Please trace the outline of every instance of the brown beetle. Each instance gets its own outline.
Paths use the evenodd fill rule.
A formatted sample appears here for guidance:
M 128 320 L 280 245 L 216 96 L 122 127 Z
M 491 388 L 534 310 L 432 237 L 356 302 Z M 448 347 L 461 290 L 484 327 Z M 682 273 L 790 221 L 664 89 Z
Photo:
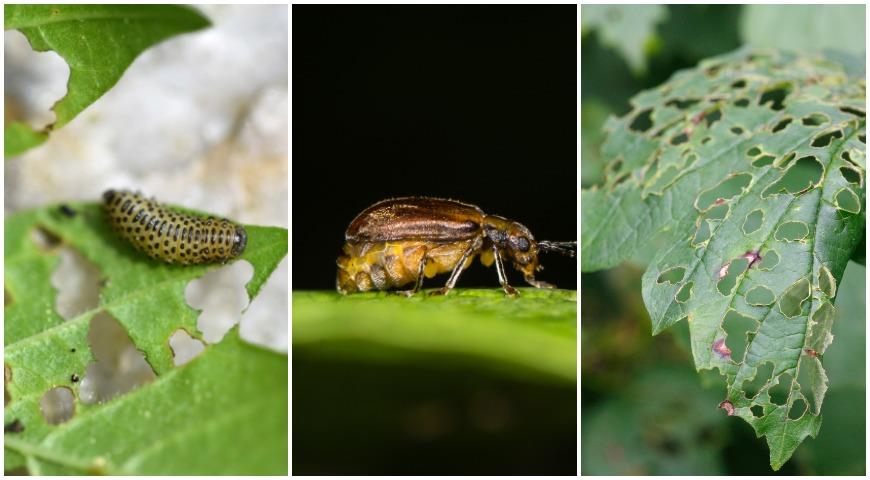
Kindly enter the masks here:
M 364 210 L 350 224 L 345 234 L 344 255 L 338 258 L 337 291 L 343 294 L 373 290 L 387 290 L 414 282 L 413 289 L 397 292 L 410 296 L 420 290 L 424 276 L 431 278 L 440 273 L 451 272 L 446 285 L 430 295 L 442 295 L 448 293 L 455 285 L 462 271 L 470 265 L 476 255 L 480 255 L 481 263 L 487 266 L 495 263 L 500 283 L 507 295 L 517 296 L 519 292 L 508 284 L 503 261 L 505 257 L 513 262 L 514 267 L 523 273 L 526 282 L 538 288 L 554 288 L 553 285 L 534 279 L 534 273 L 543 269 L 538 262 L 538 252 L 551 251 L 574 257 L 577 242 L 536 242 L 527 227 L 499 216 L 485 214 L 476 206 L 452 200 L 422 197 L 405 197 L 381 201 Z

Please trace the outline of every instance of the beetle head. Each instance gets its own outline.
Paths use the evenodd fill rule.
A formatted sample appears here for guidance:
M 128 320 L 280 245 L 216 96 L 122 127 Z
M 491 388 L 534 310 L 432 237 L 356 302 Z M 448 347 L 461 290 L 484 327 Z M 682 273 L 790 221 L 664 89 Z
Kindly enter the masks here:
M 484 219 L 484 229 L 486 237 L 509 259 L 513 261 L 515 268 L 527 275 L 533 275 L 535 271 L 539 270 L 537 257 L 538 245 L 528 228 L 517 222 L 491 215 Z

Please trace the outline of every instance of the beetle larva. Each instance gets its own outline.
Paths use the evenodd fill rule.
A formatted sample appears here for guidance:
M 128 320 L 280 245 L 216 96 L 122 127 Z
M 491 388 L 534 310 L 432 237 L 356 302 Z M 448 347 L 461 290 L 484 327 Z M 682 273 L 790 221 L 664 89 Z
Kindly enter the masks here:
M 107 190 L 103 195 L 105 212 L 114 230 L 137 249 L 146 253 L 153 258 L 169 263 L 192 264 L 219 262 L 224 263 L 239 256 L 245 249 L 247 241 L 247 234 L 244 228 L 225 219 L 204 218 L 172 211 L 137 193 L 126 191 Z
M 446 286 L 430 294 L 446 294 L 454 287 L 462 271 L 479 255 L 482 263 L 487 266 L 495 263 L 499 281 L 507 295 L 515 296 L 519 293 L 508 284 L 503 259 L 511 260 L 516 269 L 523 273 L 526 282 L 538 288 L 554 288 L 550 284 L 535 279 L 534 274 L 544 268 L 538 264 L 538 253 L 546 251 L 561 253 L 573 257 L 577 242 L 536 242 L 526 226 L 499 216 L 485 214 L 476 206 L 452 200 L 422 197 L 405 197 L 379 202 L 360 213 L 351 223 L 345 234 L 344 255 L 338 258 L 337 290 L 343 294 L 373 290 L 387 290 L 414 282 L 414 288 L 399 293 L 411 296 L 419 290 L 424 276 L 430 278 L 440 273 L 451 272 Z

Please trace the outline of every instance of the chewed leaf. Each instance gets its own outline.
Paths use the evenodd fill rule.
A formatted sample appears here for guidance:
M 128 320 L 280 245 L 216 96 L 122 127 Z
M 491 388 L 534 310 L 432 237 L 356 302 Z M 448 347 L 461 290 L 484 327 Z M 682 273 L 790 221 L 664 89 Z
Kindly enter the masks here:
M 828 382 L 820 355 L 831 342 L 830 329 L 834 314 L 831 302 L 849 258 L 861 240 L 864 226 L 865 192 L 865 85 L 863 79 L 849 78 L 843 67 L 825 58 L 746 49 L 702 62 L 696 69 L 678 72 L 667 83 L 633 98 L 633 110 L 621 119 L 609 119 L 603 155 L 620 161 L 620 181 L 610 174 L 602 185 L 582 192 L 583 270 L 607 269 L 634 254 L 653 235 L 666 233 L 673 242 L 658 253 L 644 276 L 643 293 L 655 334 L 688 317 L 696 368 L 718 369 L 728 390 L 723 402 L 768 440 L 772 468 L 778 469 L 807 435 L 816 436 L 821 424 L 821 405 Z M 644 128 L 634 128 L 641 114 Z

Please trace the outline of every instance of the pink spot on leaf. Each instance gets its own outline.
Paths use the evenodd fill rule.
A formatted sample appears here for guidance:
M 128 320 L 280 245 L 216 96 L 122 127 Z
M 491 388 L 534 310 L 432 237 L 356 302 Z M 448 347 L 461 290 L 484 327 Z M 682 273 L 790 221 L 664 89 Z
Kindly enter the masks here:
M 726 276 L 728 272 L 730 265 L 730 261 L 721 266 L 718 273 L 718 279 L 720 280 Z
M 725 410 L 728 416 L 733 416 L 734 412 L 734 407 L 733 405 L 730 401 L 726 400 L 721 402 L 718 406 L 718 408 Z
M 731 350 L 726 346 L 724 337 L 716 340 L 713 344 L 712 349 L 720 358 L 724 359 L 731 360 Z

